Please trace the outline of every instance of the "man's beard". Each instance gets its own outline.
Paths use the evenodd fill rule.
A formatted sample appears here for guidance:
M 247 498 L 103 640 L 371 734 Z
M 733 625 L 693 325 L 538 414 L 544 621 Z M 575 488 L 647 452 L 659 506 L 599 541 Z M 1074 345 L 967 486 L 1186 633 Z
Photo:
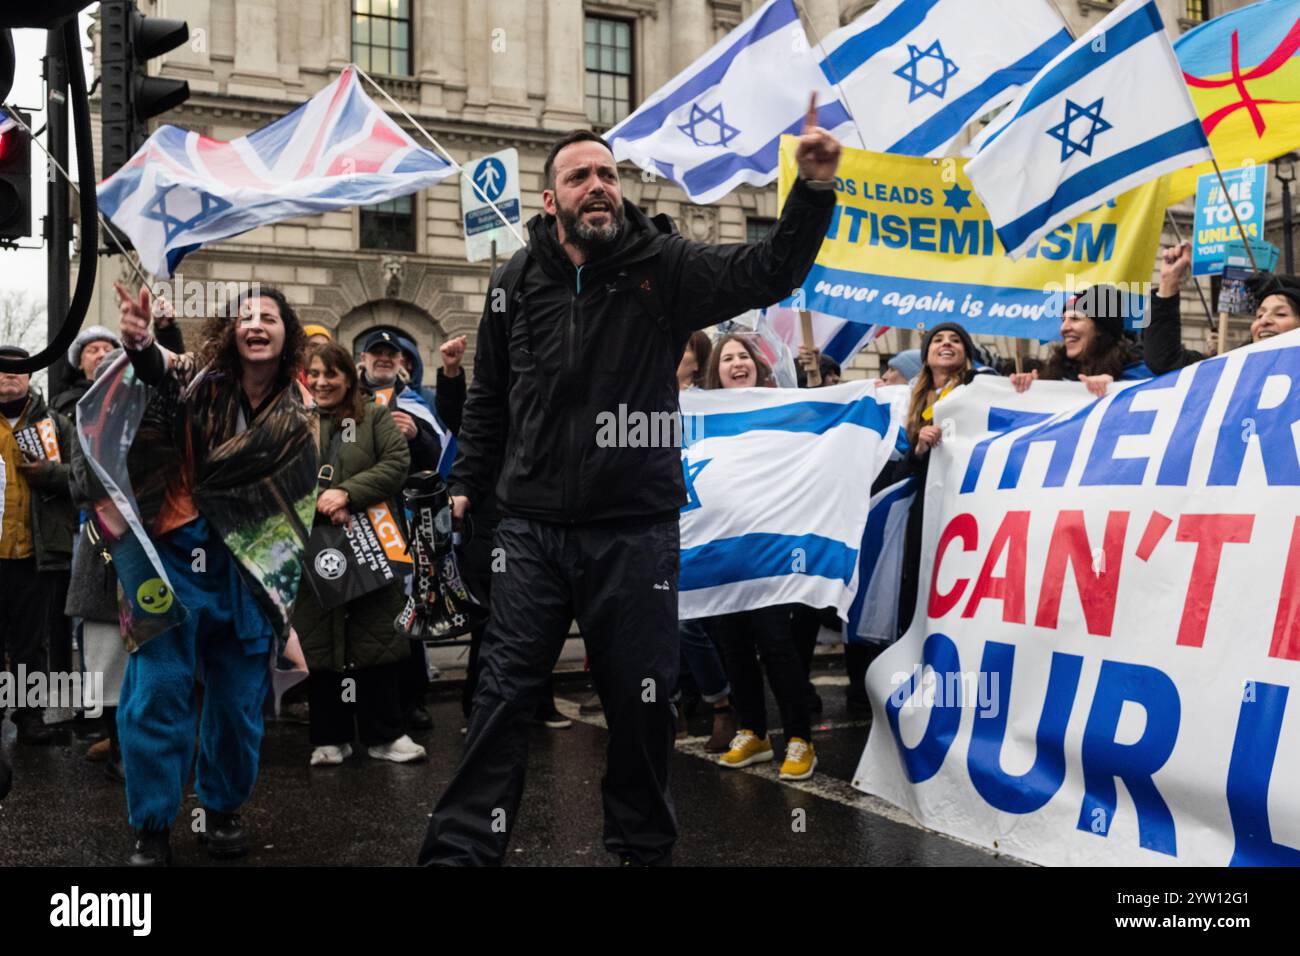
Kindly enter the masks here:
M 609 252 L 617 242 L 621 234 L 625 221 L 625 212 L 621 205 L 607 199 L 606 201 L 610 207 L 610 219 L 605 225 L 597 227 L 583 222 L 580 217 L 580 209 L 567 209 L 562 206 L 557 206 L 557 217 L 564 230 L 566 241 L 578 249 L 588 258 L 595 259 Z
M 390 371 L 385 371 L 377 375 L 374 370 L 370 368 L 366 369 L 367 377 L 372 385 L 384 388 L 394 385 L 398 376 L 395 369 Z

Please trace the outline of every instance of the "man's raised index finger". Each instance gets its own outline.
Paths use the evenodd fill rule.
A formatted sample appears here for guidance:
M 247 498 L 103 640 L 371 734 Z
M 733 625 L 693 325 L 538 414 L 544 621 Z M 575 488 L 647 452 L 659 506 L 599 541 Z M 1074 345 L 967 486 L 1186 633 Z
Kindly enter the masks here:
M 814 91 L 810 97 L 809 107 L 805 118 L 805 122 L 803 131 L 805 134 L 818 127 L 818 120 L 816 102 L 816 92 Z

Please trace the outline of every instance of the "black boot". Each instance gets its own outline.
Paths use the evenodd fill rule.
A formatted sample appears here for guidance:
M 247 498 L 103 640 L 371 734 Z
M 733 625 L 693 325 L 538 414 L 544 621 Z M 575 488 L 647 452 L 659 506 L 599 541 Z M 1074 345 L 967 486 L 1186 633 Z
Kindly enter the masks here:
M 4 800 L 10 791 L 13 778 L 12 769 L 6 755 L 0 750 L 0 800 Z
M 69 742 L 68 732 L 63 728 L 49 725 L 44 722 L 41 711 L 24 709 L 14 716 L 14 720 L 17 730 L 17 742 L 23 745 L 48 746 L 65 744 Z
M 117 707 L 105 708 L 106 733 L 111 744 L 105 765 L 105 772 L 109 779 L 119 783 L 125 783 L 125 775 L 116 721 L 116 715 Z
M 155 831 L 137 830 L 134 832 L 136 837 L 133 850 L 128 862 L 129 866 L 154 867 L 170 866 L 171 856 L 169 838 L 170 830 Z
M 210 858 L 223 860 L 244 857 L 248 850 L 246 834 L 239 813 L 224 814 L 213 811 L 206 811 L 207 827 L 205 832 L 199 835 L 200 842 L 206 844 Z
M 411 708 L 405 716 L 405 724 L 408 729 L 419 730 L 429 730 L 433 728 L 434 722 L 432 718 L 424 707 L 417 703 L 414 707 Z

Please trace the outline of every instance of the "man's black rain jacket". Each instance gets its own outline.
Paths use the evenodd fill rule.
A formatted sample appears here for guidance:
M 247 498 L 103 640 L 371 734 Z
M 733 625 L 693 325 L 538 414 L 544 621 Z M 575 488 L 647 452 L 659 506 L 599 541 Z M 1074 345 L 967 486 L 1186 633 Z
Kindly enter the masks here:
M 576 270 L 558 241 L 554 217 L 539 214 L 529 222 L 529 244 L 493 275 L 478 333 L 474 369 L 458 440 L 460 451 L 451 476 L 451 493 L 467 495 L 472 509 L 494 486 L 502 514 L 557 523 L 623 522 L 671 519 L 686 500 L 679 448 L 662 442 L 664 416 L 678 414 L 677 367 L 691 332 L 786 298 L 805 278 L 825 237 L 835 202 L 834 190 L 813 188 L 799 180 L 788 197 L 780 219 L 765 238 L 753 244 L 709 245 L 690 241 L 678 234 L 668 216 L 649 217 L 625 200 L 626 223 L 617 245 L 609 254 Z M 640 432 L 619 430 L 611 448 L 609 421 L 644 424 Z

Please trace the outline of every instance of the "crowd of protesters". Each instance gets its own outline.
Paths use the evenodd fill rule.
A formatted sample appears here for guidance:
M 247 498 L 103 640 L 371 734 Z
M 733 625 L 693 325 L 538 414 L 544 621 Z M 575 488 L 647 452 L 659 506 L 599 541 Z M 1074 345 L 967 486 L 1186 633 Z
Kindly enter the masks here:
M 783 779 L 805 780 L 816 772 L 812 722 L 823 706 L 809 673 L 819 631 L 840 626 L 832 610 L 785 604 L 702 620 L 674 621 L 676 593 L 632 597 L 617 582 L 645 572 L 676 578 L 681 479 L 671 458 L 596 453 L 587 438 L 559 430 L 556 408 L 603 409 L 633 370 L 653 362 L 657 378 L 633 398 L 648 408 L 675 407 L 679 390 L 777 387 L 755 338 L 732 331 L 713 340 L 703 328 L 796 286 L 825 227 L 836 160 L 818 134 L 807 130 L 800 179 L 770 236 L 747 247 L 699 247 L 621 199 L 607 146 L 591 133 L 570 134 L 547 159 L 545 213 L 533 221 L 531 248 L 492 278 L 514 304 L 529 303 L 518 323 L 481 326 L 472 388 L 463 370 L 464 336 L 442 343 L 435 385 L 426 385 L 419 347 L 391 329 L 370 333 L 357 359 L 322 326 L 303 325 L 283 293 L 262 285 L 241 300 L 235 317 L 209 319 L 189 353 L 168 303 L 119 288 L 120 328 L 87 327 L 68 351 L 72 382 L 48 405 L 26 376 L 0 372 L 0 448 L 6 475 L 0 547 L 0 593 L 25 595 L 0 610 L 0 651 L 11 668 L 102 673 L 103 736 L 87 753 L 124 784 L 134 865 L 169 863 L 171 827 L 192 772 L 206 819 L 201 835 L 215 859 L 242 856 L 249 846 L 240 813 L 256 782 L 272 661 L 296 644 L 307 668 L 305 760 L 318 769 L 344 764 L 358 741 L 370 758 L 407 764 L 427 757 L 412 735 L 430 730 L 426 649 L 393 627 L 411 583 L 400 579 L 329 610 L 307 586 L 277 590 L 226 547 L 233 527 L 258 518 L 289 543 L 299 500 L 314 501 L 309 527 L 340 525 L 375 505 L 401 512 L 403 487 L 413 473 L 444 470 L 451 436 L 462 442 L 449 499 L 464 531 L 459 566 L 471 591 L 493 614 L 471 637 L 463 704 L 468 731 L 462 764 L 432 816 L 421 862 L 499 862 L 509 835 L 493 828 L 488 810 L 504 806 L 511 824 L 521 795 L 528 723 L 561 730 L 571 723 L 556 707 L 551 671 L 574 618 L 583 632 L 596 693 L 583 710 L 604 710 L 612 734 L 605 797 L 606 845 L 630 864 L 669 860 L 676 824 L 666 779 L 672 736 L 686 736 L 686 711 L 703 705 L 713 723 L 704 747 L 724 771 L 775 760 L 764 680 L 780 710 Z M 890 357 L 879 381 L 911 390 L 904 422 L 908 449 L 878 476 L 877 490 L 910 475 L 924 482 L 930 452 L 943 441 L 934 405 L 979 375 L 1008 374 L 1019 392 L 1041 379 L 1077 381 L 1101 396 L 1117 381 L 1151 377 L 1205 358 L 1182 347 L 1178 289 L 1191 263 L 1186 245 L 1164 251 L 1150 325 L 1140 337 L 1124 329 L 1127 302 L 1115 288 L 1096 286 L 1065 303 L 1058 342 L 1037 368 L 1015 371 L 980 349 L 962 326 L 949 321 L 926 330 L 919 348 Z M 132 463 L 140 516 L 187 616 L 128 654 L 119 584 L 105 538 L 121 532 L 96 517 L 106 491 L 74 433 L 76 405 L 123 352 L 151 395 Z M 1300 281 L 1272 275 L 1256 282 L 1252 342 L 1300 328 Z M 898 612 L 900 634 L 915 612 L 924 495 L 917 495 L 908 520 Z M 577 294 L 592 280 L 632 297 L 645 322 L 627 325 Z M 845 644 L 849 710 L 869 714 L 863 678 L 877 647 Z M 63 731 L 33 707 L 11 713 L 20 746 L 56 742 Z M 843 374 L 837 363 L 804 348 L 799 375 L 833 387 Z M 557 353 L 562 343 L 608 361 L 582 381 Z M 570 344 L 560 324 L 578 300 L 592 310 L 584 341 Z M 659 707 L 640 706 L 641 681 L 661 676 L 674 691 Z M 17 436 L 48 420 L 46 458 L 25 451 Z M 503 549 L 528 573 L 497 575 L 494 557 Z M 574 479 L 570 454 L 586 460 L 592 476 Z M 661 640 L 665 621 L 680 640 Z

